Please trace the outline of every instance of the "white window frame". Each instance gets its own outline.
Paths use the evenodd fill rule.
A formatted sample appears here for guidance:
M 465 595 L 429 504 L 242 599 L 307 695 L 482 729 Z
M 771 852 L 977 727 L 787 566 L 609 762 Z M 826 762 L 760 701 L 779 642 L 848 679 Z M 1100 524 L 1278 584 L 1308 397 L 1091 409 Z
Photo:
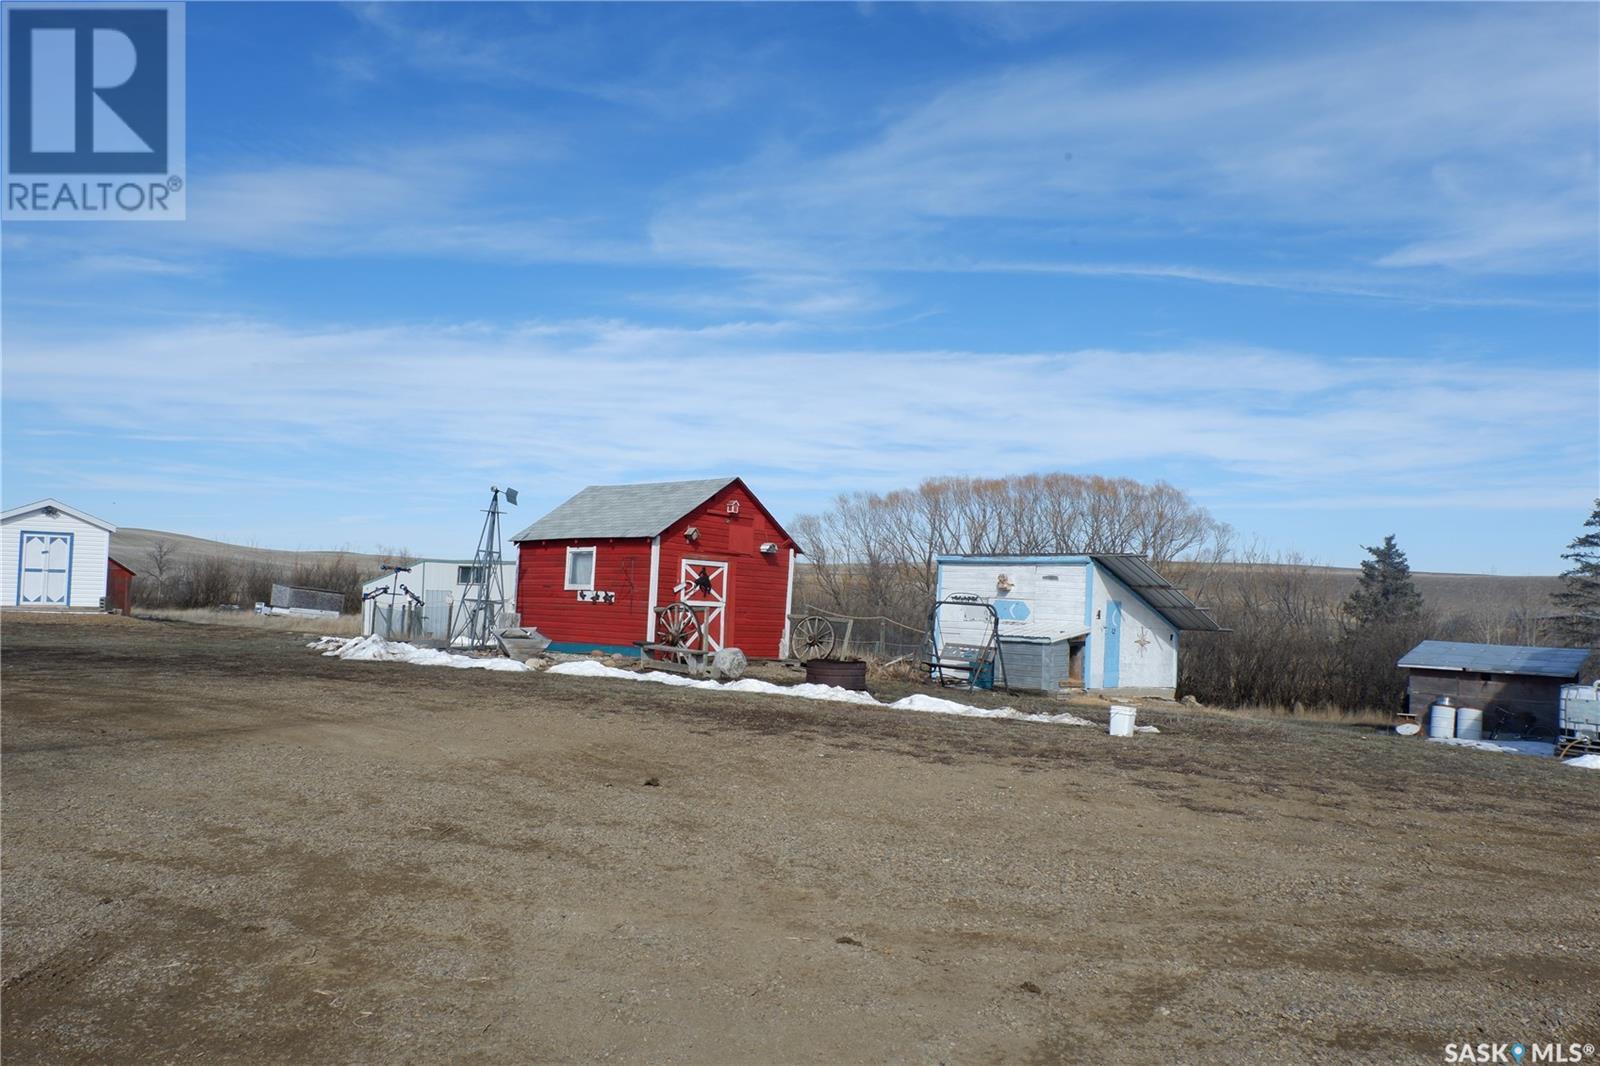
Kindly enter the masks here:
M 566 553 L 563 577 L 565 590 L 574 591 L 592 591 L 594 587 L 594 581 L 597 570 L 597 547 L 592 546 L 570 546 L 566 548 Z M 587 584 L 575 584 L 571 582 L 572 568 L 571 564 L 574 553 L 588 552 L 591 557 L 590 578 Z

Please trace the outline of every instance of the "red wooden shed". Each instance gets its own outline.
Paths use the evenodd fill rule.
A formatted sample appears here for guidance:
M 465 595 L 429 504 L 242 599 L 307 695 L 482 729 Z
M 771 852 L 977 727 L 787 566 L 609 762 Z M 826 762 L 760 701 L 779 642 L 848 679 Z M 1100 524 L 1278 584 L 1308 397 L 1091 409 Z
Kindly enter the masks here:
M 105 609 L 109 611 L 131 616 L 132 598 L 132 584 L 135 574 L 131 569 L 113 558 L 108 557 Z
M 786 646 L 797 544 L 738 477 L 689 481 L 588 487 L 512 538 L 519 546 L 516 604 L 523 625 L 537 628 L 558 652 L 636 652 L 638 644 L 654 640 L 655 609 L 678 601 L 694 607 L 705 621 L 707 639 L 713 647 L 737 647 L 753 658 L 780 657 Z

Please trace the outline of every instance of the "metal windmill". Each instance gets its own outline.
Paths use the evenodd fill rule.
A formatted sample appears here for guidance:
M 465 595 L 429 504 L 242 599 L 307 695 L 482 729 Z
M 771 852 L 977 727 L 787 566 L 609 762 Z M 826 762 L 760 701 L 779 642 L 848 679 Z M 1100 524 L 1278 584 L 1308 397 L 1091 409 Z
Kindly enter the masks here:
M 515 489 L 492 486 L 490 507 L 485 511 L 485 518 L 469 576 L 452 628 L 450 645 L 478 649 L 493 647 L 507 599 L 502 572 L 500 505 L 502 493 L 507 504 L 517 505 L 517 493 Z

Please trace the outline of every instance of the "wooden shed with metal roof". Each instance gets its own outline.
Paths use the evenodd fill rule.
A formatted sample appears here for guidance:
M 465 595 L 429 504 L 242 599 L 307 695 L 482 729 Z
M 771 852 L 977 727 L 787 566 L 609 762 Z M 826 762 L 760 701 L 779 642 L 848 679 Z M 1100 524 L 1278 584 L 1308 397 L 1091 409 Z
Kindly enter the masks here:
M 1396 665 L 1408 671 L 1407 703 L 1409 711 L 1425 722 L 1429 706 L 1440 697 L 1449 697 L 1456 706 L 1482 709 L 1486 732 L 1543 737 L 1556 735 L 1562 685 L 1577 682 L 1582 665 L 1590 653 L 1589 649 L 1501 645 L 1425 640 L 1402 657 Z

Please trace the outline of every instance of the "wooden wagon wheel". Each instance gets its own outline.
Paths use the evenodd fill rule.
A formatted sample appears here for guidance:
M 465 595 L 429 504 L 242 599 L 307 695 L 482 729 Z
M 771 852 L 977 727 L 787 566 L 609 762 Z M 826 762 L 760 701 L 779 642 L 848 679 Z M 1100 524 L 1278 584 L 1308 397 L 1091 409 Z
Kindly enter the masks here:
M 683 603 L 675 603 L 662 608 L 657 615 L 656 628 L 657 644 L 688 648 L 696 644 L 701 634 L 698 619 L 693 609 Z
M 796 659 L 805 662 L 828 657 L 835 649 L 836 635 L 832 623 L 820 616 L 805 616 L 795 624 L 791 638 L 791 649 Z

